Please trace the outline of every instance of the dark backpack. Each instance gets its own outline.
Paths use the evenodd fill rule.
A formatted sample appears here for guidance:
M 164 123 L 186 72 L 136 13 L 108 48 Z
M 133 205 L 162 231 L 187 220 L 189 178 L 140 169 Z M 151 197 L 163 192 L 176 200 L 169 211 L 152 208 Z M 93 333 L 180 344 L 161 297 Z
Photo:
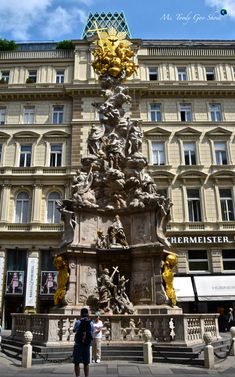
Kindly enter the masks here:
M 75 339 L 74 337 L 75 343 L 79 344 L 90 345 L 92 341 L 91 322 L 91 320 L 85 319 L 81 319 L 79 327 L 76 333 L 75 334 Z

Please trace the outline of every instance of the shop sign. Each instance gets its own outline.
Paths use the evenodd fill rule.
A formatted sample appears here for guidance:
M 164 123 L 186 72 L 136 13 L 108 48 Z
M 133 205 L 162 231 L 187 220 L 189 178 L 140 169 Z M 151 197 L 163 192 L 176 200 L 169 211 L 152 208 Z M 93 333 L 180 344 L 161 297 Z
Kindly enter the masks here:
M 28 260 L 27 276 L 26 289 L 26 293 L 25 306 L 35 307 L 36 305 L 37 282 L 38 258 L 34 257 L 29 257 Z
M 172 244 L 224 244 L 228 243 L 230 244 L 235 243 L 235 235 L 234 237 L 225 235 L 220 235 L 218 236 L 174 236 L 168 237 L 168 239 L 171 243 Z

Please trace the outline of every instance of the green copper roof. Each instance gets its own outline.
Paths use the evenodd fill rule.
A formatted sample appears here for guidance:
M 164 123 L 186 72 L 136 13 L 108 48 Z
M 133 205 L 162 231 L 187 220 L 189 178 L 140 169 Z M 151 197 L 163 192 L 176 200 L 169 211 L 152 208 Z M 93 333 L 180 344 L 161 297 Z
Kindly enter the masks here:
M 126 32 L 126 33 L 129 38 L 131 37 L 128 25 L 123 12 L 115 12 L 113 13 L 109 12 L 107 13 L 104 12 L 100 13 L 90 13 L 88 17 L 87 22 L 84 28 L 82 35 L 82 39 L 92 36 L 96 32 L 89 32 L 90 28 L 91 30 L 95 28 L 95 26 L 94 22 L 97 24 L 98 28 L 108 28 L 113 27 L 117 30 Z

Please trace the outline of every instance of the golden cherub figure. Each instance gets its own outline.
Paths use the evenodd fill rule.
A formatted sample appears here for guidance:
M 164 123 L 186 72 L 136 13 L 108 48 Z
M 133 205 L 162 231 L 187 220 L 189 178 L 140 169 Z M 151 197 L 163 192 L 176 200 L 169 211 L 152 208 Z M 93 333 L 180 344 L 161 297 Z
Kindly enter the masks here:
M 173 286 L 174 274 L 174 268 L 177 264 L 178 260 L 177 256 L 178 255 L 170 253 L 172 254 L 168 254 L 164 263 L 164 270 L 162 274 L 163 279 L 166 285 L 166 294 L 169 300 L 171 306 L 175 306 L 176 304 L 176 296 L 175 291 Z
M 66 260 L 64 260 L 62 256 L 56 256 L 54 259 L 54 265 L 59 272 L 58 271 L 57 284 L 57 289 L 54 295 L 54 304 L 57 305 L 62 304 L 66 293 L 67 284 L 69 279 L 69 271 L 68 264 Z
M 117 31 L 112 27 L 105 31 L 101 31 L 97 27 L 98 40 L 94 42 L 98 48 L 93 52 L 94 60 L 92 65 L 96 73 L 100 75 L 108 74 L 113 77 L 130 77 L 132 74 L 137 72 L 138 65 L 135 64 L 131 59 L 134 55 L 133 51 L 130 48 L 131 42 L 126 39 L 126 33 Z

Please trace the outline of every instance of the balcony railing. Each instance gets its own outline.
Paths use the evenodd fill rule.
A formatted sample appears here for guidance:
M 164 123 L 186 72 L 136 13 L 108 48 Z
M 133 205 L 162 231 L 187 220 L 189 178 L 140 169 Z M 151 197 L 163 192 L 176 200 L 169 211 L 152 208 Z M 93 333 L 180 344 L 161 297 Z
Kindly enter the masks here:
M 51 50 L 47 51 L 8 51 L 0 52 L 0 60 L 19 60 L 38 59 L 63 59 L 73 58 L 74 54 L 74 50 Z

